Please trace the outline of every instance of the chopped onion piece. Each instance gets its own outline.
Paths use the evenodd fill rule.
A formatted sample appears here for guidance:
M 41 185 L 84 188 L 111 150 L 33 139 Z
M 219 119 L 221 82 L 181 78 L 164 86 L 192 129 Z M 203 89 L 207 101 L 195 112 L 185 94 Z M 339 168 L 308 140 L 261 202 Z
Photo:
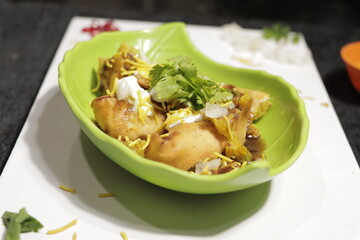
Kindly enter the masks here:
M 228 113 L 228 108 L 234 107 L 233 106 L 233 104 L 231 104 L 227 106 L 222 106 L 219 104 L 206 103 L 206 104 L 205 108 L 200 111 L 206 116 L 210 118 L 220 118 L 226 116 Z
M 200 174 L 206 170 L 212 170 L 217 169 L 219 168 L 221 163 L 221 159 L 219 158 L 218 158 L 204 162 L 201 162 L 197 164 L 196 163 L 195 169 L 195 173 Z

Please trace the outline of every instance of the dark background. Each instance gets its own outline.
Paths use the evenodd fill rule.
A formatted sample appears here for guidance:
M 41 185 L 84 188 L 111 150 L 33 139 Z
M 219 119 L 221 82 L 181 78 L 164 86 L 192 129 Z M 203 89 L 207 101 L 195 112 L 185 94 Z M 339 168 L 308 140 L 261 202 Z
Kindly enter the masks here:
M 345 44 L 352 41 L 360 40 L 360 1 L 341 0 L 301 1 L 259 0 L 244 1 L 218 0 L 199 1 L 183 0 L 111 0 L 107 1 L 83 0 L 0 0 L 0 173 L 4 167 L 23 125 L 59 43 L 70 20 L 74 16 L 87 16 L 168 22 L 173 21 L 183 21 L 190 24 L 219 25 L 235 21 L 244 27 L 255 28 L 261 28 L 278 22 L 290 25 L 293 30 L 304 34 L 327 90 L 358 162 L 360 162 L 360 95 L 352 88 L 342 62 L 339 55 L 340 48 Z

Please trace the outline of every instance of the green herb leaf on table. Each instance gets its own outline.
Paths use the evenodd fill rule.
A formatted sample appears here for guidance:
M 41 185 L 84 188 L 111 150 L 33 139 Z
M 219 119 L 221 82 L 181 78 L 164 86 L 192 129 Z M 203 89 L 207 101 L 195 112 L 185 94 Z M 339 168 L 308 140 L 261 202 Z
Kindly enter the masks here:
M 20 209 L 19 213 L 14 213 L 6 211 L 2 216 L 2 220 L 4 225 L 7 229 L 6 236 L 6 240 L 19 240 L 20 238 L 20 233 L 33 232 L 38 232 L 43 226 L 38 220 L 28 214 L 26 210 L 24 208 Z
M 176 100 L 197 110 L 204 108 L 207 102 L 218 103 L 226 102 L 232 99 L 233 95 L 229 90 L 222 88 L 216 83 L 210 80 L 209 78 L 198 73 L 196 66 L 190 58 L 183 56 L 179 56 L 170 59 L 171 64 L 158 64 L 154 66 L 150 72 L 150 78 L 152 79 L 150 83 L 151 88 L 150 92 L 156 92 L 156 101 L 163 102 L 168 102 Z

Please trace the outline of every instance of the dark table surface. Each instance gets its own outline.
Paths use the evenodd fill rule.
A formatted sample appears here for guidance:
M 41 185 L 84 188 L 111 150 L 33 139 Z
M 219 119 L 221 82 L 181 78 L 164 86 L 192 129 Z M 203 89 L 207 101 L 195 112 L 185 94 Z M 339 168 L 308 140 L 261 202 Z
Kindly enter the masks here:
M 345 44 L 352 41 L 360 40 L 360 2 L 350 0 L 306 1 L 286 1 L 286 5 L 280 0 L 267 1 L 263 0 L 255 0 L 250 3 L 243 3 L 239 1 L 221 0 L 202 0 L 198 1 L 184 0 L 121 0 L 98 1 L 92 0 L 39 0 L 19 1 L 2 0 L 0 4 L 0 174 L 3 169 L 25 121 L 60 41 L 72 16 L 86 16 L 167 22 L 172 21 L 182 21 L 192 24 L 214 25 L 218 26 L 234 21 L 247 28 L 261 28 L 279 22 L 290 25 L 293 30 L 303 33 L 312 52 L 316 64 L 358 163 L 360 164 L 360 95 L 353 89 L 339 55 L 340 48 Z

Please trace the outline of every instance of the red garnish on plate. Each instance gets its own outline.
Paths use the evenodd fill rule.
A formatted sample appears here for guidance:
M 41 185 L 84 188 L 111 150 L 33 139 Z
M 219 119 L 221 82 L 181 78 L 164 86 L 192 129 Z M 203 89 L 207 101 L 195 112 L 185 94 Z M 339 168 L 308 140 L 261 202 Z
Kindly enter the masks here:
M 91 25 L 88 27 L 84 27 L 82 30 L 82 32 L 86 32 L 90 34 L 93 37 L 98 34 L 102 32 L 115 31 L 119 31 L 119 28 L 115 25 L 114 24 L 112 20 L 108 20 L 102 25 L 97 22 L 98 21 L 93 21 Z

